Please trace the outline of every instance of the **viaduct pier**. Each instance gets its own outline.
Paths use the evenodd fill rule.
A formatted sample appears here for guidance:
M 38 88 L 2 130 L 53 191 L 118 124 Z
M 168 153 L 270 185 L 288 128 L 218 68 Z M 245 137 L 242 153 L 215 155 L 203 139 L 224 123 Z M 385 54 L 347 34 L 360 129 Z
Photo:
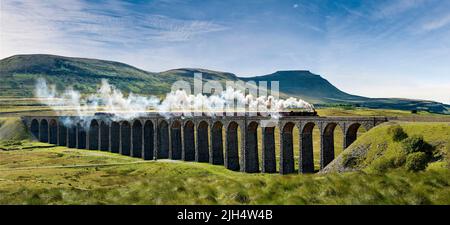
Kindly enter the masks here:
M 264 124 L 270 118 L 262 116 L 245 114 L 240 116 L 194 116 L 190 117 L 174 116 L 167 118 L 157 113 L 150 113 L 145 116 L 128 120 L 115 120 L 111 115 L 103 114 L 86 117 L 54 116 L 32 116 L 22 117 L 22 120 L 33 136 L 40 141 L 72 148 L 107 151 L 148 160 L 166 159 L 203 162 L 207 162 L 216 165 L 224 165 L 227 169 L 251 173 L 261 172 L 286 174 L 295 173 L 295 163 L 298 163 L 299 173 L 314 173 L 313 146 L 313 128 L 318 127 L 320 134 L 320 168 L 323 168 L 334 159 L 334 129 L 341 129 L 343 136 L 343 150 L 356 140 L 358 128 L 362 126 L 367 130 L 389 120 L 385 117 L 328 117 L 289 115 L 283 116 L 269 126 Z M 298 130 L 298 149 L 294 149 L 294 143 L 293 130 L 296 126 Z M 258 149 L 258 129 L 261 129 L 262 149 Z M 276 152 L 275 133 L 279 133 L 279 152 Z M 299 160 L 295 162 L 294 151 L 299 151 Z M 277 164 L 277 154 L 279 154 L 279 163 Z M 66 121 L 75 121 L 70 124 Z

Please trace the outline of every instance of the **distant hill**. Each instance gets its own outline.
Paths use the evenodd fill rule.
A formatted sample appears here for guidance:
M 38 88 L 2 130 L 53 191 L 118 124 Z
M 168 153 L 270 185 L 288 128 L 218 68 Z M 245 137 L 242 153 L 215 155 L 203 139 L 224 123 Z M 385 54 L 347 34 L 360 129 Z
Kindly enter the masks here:
M 193 73 L 202 72 L 204 81 L 215 80 L 225 84 L 226 80 L 239 81 L 280 81 L 280 96 L 285 97 L 290 96 L 299 97 L 312 103 L 322 105 L 339 104 L 359 106 L 374 108 L 401 109 L 409 110 L 416 109 L 439 113 L 450 113 L 450 106 L 432 101 L 387 98 L 383 99 L 376 99 L 352 95 L 339 90 L 325 79 L 308 71 L 301 70 L 289 71 L 280 71 L 267 75 L 243 78 L 231 73 L 192 68 L 181 68 L 158 73 L 150 72 L 122 63 L 95 59 L 77 58 L 39 54 L 31 55 L 16 55 L 0 60 L 0 97 L 32 97 L 36 78 L 41 77 L 45 78 L 56 85 L 58 89 L 63 89 L 69 85 L 84 93 L 94 93 L 99 84 L 101 79 L 107 78 L 110 83 L 126 93 L 132 92 L 143 95 L 153 95 L 162 96 L 169 91 L 172 83 L 178 80 L 183 80 L 193 83 Z
M 166 81 L 178 79 L 167 73 L 163 78 L 157 75 L 122 63 L 93 59 L 73 58 L 49 55 L 18 55 L 0 60 L 0 76 L 3 81 L 0 86 L 2 96 L 19 96 L 32 97 L 36 78 L 42 77 L 57 85 L 57 88 L 62 89 L 69 85 L 73 85 L 75 89 L 77 89 L 84 93 L 90 93 L 94 92 L 101 79 L 106 78 L 113 84 L 120 89 L 126 92 L 133 92 L 145 94 L 164 94 L 170 87 Z
M 299 97 L 308 101 L 316 103 L 344 103 L 366 101 L 369 99 L 367 98 L 348 94 L 340 90 L 319 75 L 314 74 L 309 71 L 301 70 L 296 70 L 294 71 L 278 71 L 272 74 L 245 78 L 240 78 L 244 80 L 252 80 L 257 82 L 262 81 L 268 81 L 269 86 L 270 88 L 270 81 L 279 81 L 280 91 L 291 96 Z

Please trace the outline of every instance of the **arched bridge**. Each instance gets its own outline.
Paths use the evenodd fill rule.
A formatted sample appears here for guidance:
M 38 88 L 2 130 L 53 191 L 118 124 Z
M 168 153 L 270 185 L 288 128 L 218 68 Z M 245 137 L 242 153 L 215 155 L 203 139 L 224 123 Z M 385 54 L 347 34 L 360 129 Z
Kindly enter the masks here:
M 271 127 L 263 126 L 263 121 L 269 119 L 261 116 L 231 116 L 224 117 L 216 116 L 176 117 L 166 118 L 156 113 L 131 120 L 113 121 L 110 116 L 104 115 L 83 118 L 50 116 L 38 116 L 22 117 L 23 121 L 34 136 L 40 141 L 73 148 L 108 151 L 140 158 L 147 160 L 155 159 L 167 159 L 202 162 L 208 162 L 215 165 L 222 165 L 231 170 L 252 173 L 258 172 L 287 174 L 295 172 L 295 164 L 294 151 L 299 151 L 298 169 L 299 173 L 314 173 L 313 146 L 313 128 L 318 126 L 320 133 L 320 168 L 323 168 L 334 159 L 334 129 L 341 129 L 343 134 L 343 148 L 346 148 L 357 139 L 357 130 L 361 126 L 368 130 L 388 120 L 386 117 L 330 117 L 308 116 L 283 116 Z M 275 138 L 276 130 L 279 130 L 279 164 L 277 169 Z M 298 149 L 294 149 L 294 143 L 293 130 L 296 126 L 299 136 Z M 261 129 L 262 139 L 262 149 L 258 149 L 257 129 Z M 68 119 L 79 122 L 68 124 Z

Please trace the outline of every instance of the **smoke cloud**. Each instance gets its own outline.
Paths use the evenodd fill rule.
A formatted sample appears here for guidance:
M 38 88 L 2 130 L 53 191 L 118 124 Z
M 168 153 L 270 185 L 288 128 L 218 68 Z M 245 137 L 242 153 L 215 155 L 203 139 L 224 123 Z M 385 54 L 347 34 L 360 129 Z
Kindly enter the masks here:
M 67 110 L 74 112 L 76 117 L 80 120 L 87 121 L 97 113 L 102 112 L 112 114 L 111 120 L 128 120 L 142 116 L 151 111 L 155 111 L 166 117 L 170 117 L 175 115 L 192 116 L 198 115 L 195 113 L 205 114 L 210 116 L 225 115 L 224 112 L 245 112 L 243 111 L 258 113 L 269 116 L 273 118 L 278 118 L 280 112 L 290 109 L 301 109 L 307 111 L 314 111 L 314 106 L 305 101 L 291 97 L 285 100 L 276 98 L 273 96 L 254 96 L 250 94 L 246 95 L 241 91 L 228 87 L 223 91 L 217 94 L 208 95 L 200 94 L 192 95 L 183 90 L 170 91 L 163 100 L 155 96 L 146 97 L 130 93 L 127 97 L 104 78 L 95 94 L 83 96 L 77 91 L 70 87 L 61 92 L 57 92 L 55 85 L 48 85 L 45 79 L 41 78 L 37 80 L 35 90 L 35 96 L 40 102 L 49 106 L 59 115 L 63 116 L 67 114 Z M 64 122 L 69 123 L 75 122 L 68 119 Z

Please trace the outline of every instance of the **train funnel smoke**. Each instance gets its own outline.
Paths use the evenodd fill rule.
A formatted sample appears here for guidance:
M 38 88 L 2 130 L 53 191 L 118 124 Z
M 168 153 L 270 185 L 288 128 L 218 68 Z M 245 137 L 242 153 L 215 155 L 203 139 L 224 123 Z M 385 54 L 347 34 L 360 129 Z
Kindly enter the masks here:
M 70 87 L 61 92 L 57 91 L 55 85 L 48 85 L 45 79 L 41 78 L 37 80 L 35 90 L 35 96 L 40 102 L 49 106 L 59 115 L 63 115 L 69 111 L 73 112 L 78 116 L 92 116 L 99 112 L 103 112 L 113 114 L 114 120 L 128 120 L 142 116 L 151 111 L 156 111 L 164 116 L 169 117 L 178 113 L 186 116 L 193 115 L 198 112 L 208 115 L 213 116 L 218 112 L 223 112 L 231 110 L 238 111 L 252 110 L 261 113 L 267 113 L 273 117 L 279 117 L 278 112 L 294 109 L 301 109 L 307 111 L 314 111 L 313 105 L 303 100 L 294 98 L 282 99 L 278 99 L 273 96 L 254 96 L 250 94 L 245 95 L 241 90 L 237 90 L 229 86 L 223 91 L 209 95 L 201 93 L 193 95 L 183 90 L 175 90 L 168 93 L 163 100 L 155 96 L 142 96 L 131 93 L 126 96 L 119 90 L 112 85 L 110 85 L 106 79 L 103 79 L 100 86 L 94 94 L 84 95 Z

